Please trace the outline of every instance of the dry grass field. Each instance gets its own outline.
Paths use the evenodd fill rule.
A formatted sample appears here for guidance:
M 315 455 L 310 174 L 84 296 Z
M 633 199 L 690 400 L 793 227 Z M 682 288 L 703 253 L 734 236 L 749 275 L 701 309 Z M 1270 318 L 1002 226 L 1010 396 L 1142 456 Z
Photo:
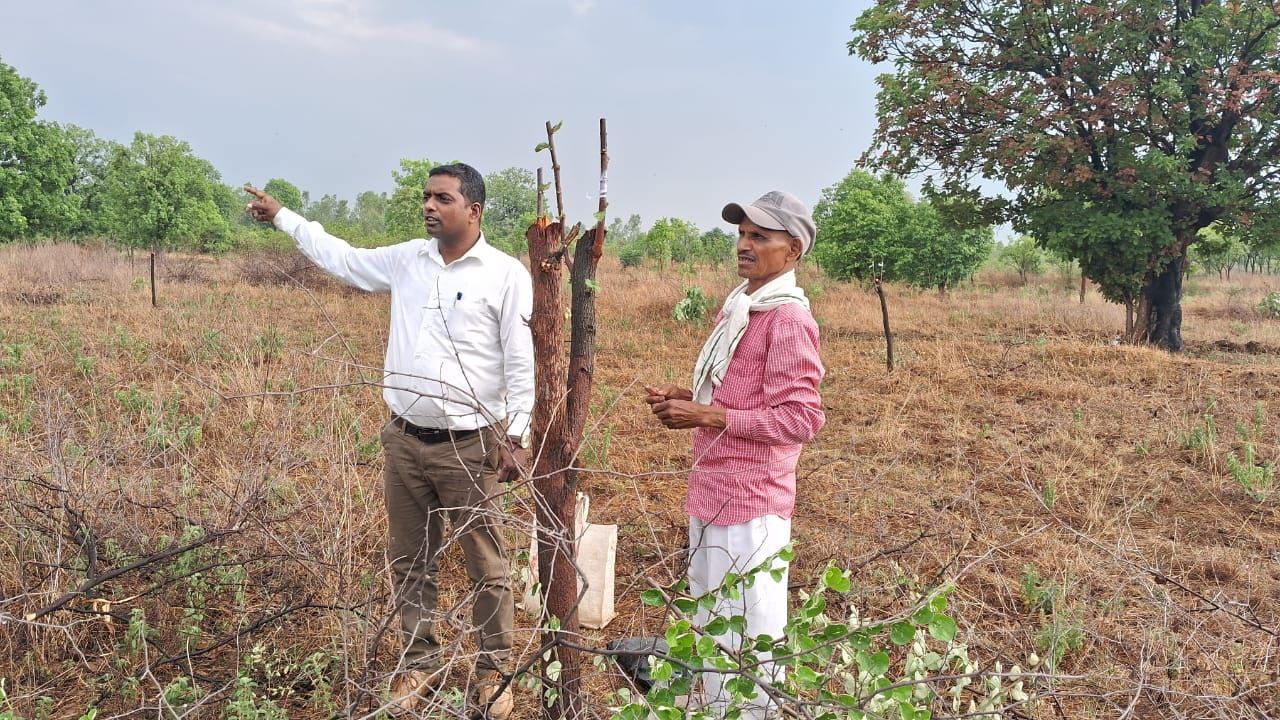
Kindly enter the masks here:
M 223 717 L 237 698 L 268 697 L 295 718 L 365 716 L 397 659 L 386 581 L 378 431 L 387 416 L 375 384 L 385 345 L 387 299 L 341 288 L 317 276 L 270 284 L 280 257 L 168 258 L 160 266 L 159 308 L 151 308 L 144 261 L 101 249 L 46 246 L 0 249 L 0 673 L 10 708 L 19 717 L 78 717 L 92 703 L 103 717 Z M 1060 679 L 1040 684 L 1055 696 L 1017 708 L 1016 717 L 1261 718 L 1280 714 L 1280 493 L 1259 502 L 1237 482 L 1248 443 L 1258 465 L 1280 457 L 1280 323 L 1252 309 L 1280 276 L 1193 279 L 1184 307 L 1187 350 L 1179 355 L 1112 343 L 1124 313 L 1092 292 L 1079 304 L 1069 282 L 1045 275 L 1023 289 L 1013 278 L 990 272 L 946 298 L 896 287 L 890 292 L 900 367 L 886 373 L 875 296 L 807 269 L 801 276 L 822 329 L 827 426 L 801 459 L 792 582 L 802 589 L 830 561 L 855 571 L 849 602 L 870 618 L 902 609 L 915 591 L 953 582 L 952 611 L 973 656 L 1004 667 L 1061 649 Z M 675 323 L 670 309 L 690 284 L 719 300 L 734 282 L 731 270 L 626 270 L 611 256 L 602 261 L 596 395 L 583 463 L 595 521 L 619 524 L 618 619 L 586 642 L 660 632 L 664 617 L 637 601 L 647 579 L 667 583 L 680 573 L 688 434 L 665 431 L 647 414 L 641 384 L 685 380 L 708 326 Z M 464 599 L 465 576 L 457 549 L 442 566 L 442 608 Z M 612 675 L 589 668 L 592 707 L 604 714 Z M 517 488 L 509 501 L 516 526 L 526 514 L 528 488 Z M 536 717 L 536 700 L 526 690 L 516 695 L 519 716 Z M 64 596 L 97 577 L 89 592 Z

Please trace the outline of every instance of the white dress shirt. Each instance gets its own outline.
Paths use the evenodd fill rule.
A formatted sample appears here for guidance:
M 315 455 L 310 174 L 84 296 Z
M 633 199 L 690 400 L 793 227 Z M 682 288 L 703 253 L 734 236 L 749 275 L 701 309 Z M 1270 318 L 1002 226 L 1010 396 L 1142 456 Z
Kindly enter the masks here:
M 302 253 L 344 283 L 372 292 L 390 292 L 392 298 L 388 344 L 384 365 L 383 396 L 392 413 L 422 427 L 461 430 L 477 429 L 506 419 L 508 436 L 521 436 L 528 427 L 534 403 L 534 360 L 532 338 L 527 322 L 532 310 L 532 285 L 529 273 L 520 261 L 490 246 L 482 236 L 465 255 L 446 265 L 434 239 L 416 239 L 390 246 L 370 249 L 355 248 L 292 211 L 282 208 L 275 217 L 274 225 L 291 236 Z

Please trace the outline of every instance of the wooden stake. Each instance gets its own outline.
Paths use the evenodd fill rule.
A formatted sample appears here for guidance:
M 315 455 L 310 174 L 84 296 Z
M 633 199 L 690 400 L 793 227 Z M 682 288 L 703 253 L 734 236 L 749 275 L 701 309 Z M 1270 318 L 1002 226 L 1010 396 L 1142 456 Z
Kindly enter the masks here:
M 157 296 L 155 274 L 155 253 L 154 251 L 150 253 L 150 277 L 151 303 L 153 308 L 157 306 Z

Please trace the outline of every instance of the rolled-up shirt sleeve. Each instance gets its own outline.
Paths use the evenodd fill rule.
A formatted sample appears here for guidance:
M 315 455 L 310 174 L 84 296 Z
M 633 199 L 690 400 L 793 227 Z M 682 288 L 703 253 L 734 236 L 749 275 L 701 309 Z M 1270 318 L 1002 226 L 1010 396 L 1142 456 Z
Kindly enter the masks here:
M 276 227 L 290 236 L 299 250 L 318 266 L 342 282 L 370 292 L 389 292 L 391 287 L 399 246 L 390 246 L 379 248 L 354 248 L 344 240 L 328 233 L 319 222 L 309 221 L 297 213 L 283 207 L 276 215 L 273 222 Z
M 776 322 L 771 328 L 768 338 L 768 351 L 763 376 L 764 408 L 748 410 L 726 409 L 726 434 L 771 445 L 797 445 L 811 441 L 826 421 L 818 388 L 824 373 L 819 353 L 817 324 L 806 325 L 797 321 Z
M 523 265 L 519 265 L 509 273 L 499 321 L 503 356 L 503 367 L 506 390 L 507 422 L 507 433 L 511 436 L 521 436 L 529 428 L 535 399 L 535 379 L 533 341 L 528 323 L 533 307 L 533 295 L 531 277 Z

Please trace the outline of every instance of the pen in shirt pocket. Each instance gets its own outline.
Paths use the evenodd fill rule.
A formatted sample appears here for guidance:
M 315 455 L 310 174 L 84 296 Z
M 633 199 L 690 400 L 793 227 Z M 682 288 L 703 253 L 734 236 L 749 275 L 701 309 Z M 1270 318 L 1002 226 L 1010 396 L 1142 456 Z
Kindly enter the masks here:
M 463 294 L 460 290 L 456 294 L 455 299 L 449 312 L 446 322 L 450 327 L 454 327 L 454 321 L 458 318 L 461 311 Z

